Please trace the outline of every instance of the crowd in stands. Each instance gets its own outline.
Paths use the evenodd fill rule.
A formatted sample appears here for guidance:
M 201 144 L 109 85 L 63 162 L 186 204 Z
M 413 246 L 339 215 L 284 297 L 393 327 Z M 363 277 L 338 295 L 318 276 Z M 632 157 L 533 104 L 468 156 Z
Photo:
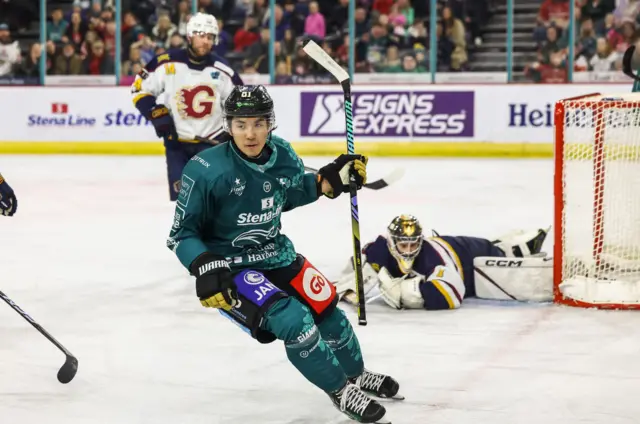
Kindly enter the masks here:
M 46 49 L 46 70 L 49 75 L 110 75 L 114 73 L 116 60 L 121 60 L 122 76 L 133 76 L 154 56 L 169 49 L 186 46 L 186 24 L 191 14 L 191 0 L 123 0 L 122 31 L 122 58 L 115 58 L 116 25 L 112 0 L 76 0 L 71 3 L 51 3 L 46 26 L 46 45 L 42 46 L 37 42 L 19 47 L 11 35 L 38 26 L 38 0 L 0 0 L 0 76 L 38 77 L 40 70 L 38 62 L 42 49 Z M 355 72 L 426 72 L 428 68 L 428 30 L 429 2 L 424 0 L 356 0 L 355 17 Z M 274 16 L 276 26 L 275 35 L 276 73 L 279 82 L 288 83 L 297 78 L 322 73 L 317 65 L 308 58 L 300 46 L 300 38 L 312 38 L 346 67 L 349 56 L 348 16 L 349 0 L 277 0 Z M 220 30 L 220 40 L 215 49 L 218 54 L 225 57 L 236 70 L 245 74 L 269 72 L 270 14 L 267 0 L 198 0 L 198 10 L 216 15 Z M 469 58 L 469 46 L 480 39 L 482 22 L 487 20 L 487 0 L 443 0 L 438 2 L 437 45 L 438 71 L 466 71 Z
M 574 71 L 613 71 L 622 69 L 622 56 L 627 48 L 638 41 L 639 32 L 637 27 L 640 22 L 640 0 L 575 0 L 575 21 L 576 29 Z M 526 68 L 526 73 L 534 82 L 557 83 L 567 81 L 567 75 L 569 52 L 569 0 L 544 0 L 540 8 L 536 28 L 533 35 L 537 46 L 537 60 Z

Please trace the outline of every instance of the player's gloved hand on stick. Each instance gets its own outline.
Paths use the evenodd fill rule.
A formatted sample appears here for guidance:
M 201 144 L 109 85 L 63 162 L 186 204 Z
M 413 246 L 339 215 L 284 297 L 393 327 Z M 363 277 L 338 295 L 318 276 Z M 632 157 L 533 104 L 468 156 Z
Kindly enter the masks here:
M 326 196 L 333 199 L 338 197 L 342 192 L 349 192 L 350 175 L 353 173 L 358 191 L 366 182 L 366 166 L 368 158 L 362 155 L 350 154 L 341 154 L 338 158 L 318 170 L 319 182 L 322 192 Z M 329 184 L 329 190 L 327 190 L 325 184 Z
M 190 272 L 196 276 L 196 293 L 204 307 L 222 308 L 227 311 L 232 309 L 236 304 L 238 298 L 236 286 L 228 263 L 224 258 L 208 253 L 204 253 L 194 260 L 190 267 Z
M 165 142 L 178 142 L 178 136 L 174 121 L 167 107 L 163 105 L 155 105 L 150 112 L 150 119 L 158 137 L 165 139 Z
M 17 210 L 18 203 L 14 192 L 12 189 L 0 174 L 0 214 L 7 216 L 13 216 Z

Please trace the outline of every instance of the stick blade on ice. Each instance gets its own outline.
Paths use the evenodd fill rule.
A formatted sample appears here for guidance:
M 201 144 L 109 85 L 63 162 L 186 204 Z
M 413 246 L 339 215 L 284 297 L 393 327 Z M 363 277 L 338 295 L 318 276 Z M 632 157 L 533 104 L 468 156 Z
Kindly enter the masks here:
M 344 81 L 349 79 L 349 74 L 316 43 L 312 40 L 308 40 L 302 49 L 313 59 L 328 71 L 341 83 Z
M 59 382 L 63 384 L 69 383 L 75 376 L 77 372 L 78 366 L 78 360 L 73 356 L 67 356 L 65 362 L 58 372 L 57 377 Z

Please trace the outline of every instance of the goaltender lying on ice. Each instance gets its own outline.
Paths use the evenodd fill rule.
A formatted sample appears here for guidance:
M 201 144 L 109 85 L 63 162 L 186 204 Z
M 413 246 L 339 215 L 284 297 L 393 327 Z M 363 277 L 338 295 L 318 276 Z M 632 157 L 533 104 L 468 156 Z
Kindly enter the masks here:
M 393 219 L 385 234 L 363 247 L 363 274 L 365 298 L 368 302 L 380 297 L 391 307 L 396 308 L 437 310 L 459 308 L 464 298 L 474 297 L 488 299 L 528 301 L 540 302 L 552 300 L 553 290 L 552 277 L 553 261 L 541 249 L 549 229 L 541 229 L 529 232 L 519 231 L 510 233 L 496 240 L 462 236 L 440 236 L 434 230 L 434 236 L 425 238 L 418 219 L 410 215 L 400 215 Z M 351 260 L 341 278 L 334 283 L 342 301 L 356 305 L 355 276 Z

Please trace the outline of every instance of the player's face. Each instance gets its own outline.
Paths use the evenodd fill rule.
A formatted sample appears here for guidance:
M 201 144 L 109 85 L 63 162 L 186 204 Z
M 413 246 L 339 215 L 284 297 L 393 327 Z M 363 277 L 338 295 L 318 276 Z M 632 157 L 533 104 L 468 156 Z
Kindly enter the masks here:
M 397 241 L 396 246 L 400 254 L 405 255 L 410 255 L 414 253 L 418 250 L 419 246 L 419 242 L 407 241 L 405 242 L 398 242 Z
M 191 47 L 195 53 L 199 56 L 203 56 L 209 53 L 214 45 L 214 41 L 215 37 L 213 34 L 199 33 L 193 33 L 191 37 Z
M 269 133 L 269 124 L 266 118 L 260 117 L 243 117 L 241 118 L 233 118 L 231 125 L 231 134 L 236 145 L 242 153 L 251 158 L 259 156 L 265 146 Z

